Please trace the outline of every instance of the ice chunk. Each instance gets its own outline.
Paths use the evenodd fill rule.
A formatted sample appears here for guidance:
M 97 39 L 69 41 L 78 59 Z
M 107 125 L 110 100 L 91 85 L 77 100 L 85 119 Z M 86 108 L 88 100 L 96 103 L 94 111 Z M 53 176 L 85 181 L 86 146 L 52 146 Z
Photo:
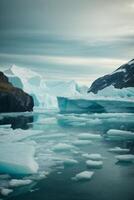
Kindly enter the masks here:
M 12 187 L 18 187 L 31 184 L 32 182 L 32 180 L 28 180 L 27 178 L 27 180 L 19 179 L 11 179 L 13 180 L 9 181 L 9 186 Z
M 78 161 L 74 159 L 68 158 L 67 158 L 63 160 L 64 164 L 64 165 L 68 165 L 71 166 L 75 164 L 78 164 Z
M 94 172 L 90 171 L 83 171 L 83 172 L 76 174 L 76 176 L 72 178 L 74 180 L 79 181 L 83 180 L 82 181 L 86 180 L 84 181 L 89 180 L 90 180 L 94 174 Z
M 101 161 L 87 160 L 86 163 L 88 167 L 93 168 L 101 168 L 103 166 L 103 162 Z
M 12 189 L 4 188 L 0 188 L 0 192 L 3 196 L 7 196 L 14 191 Z
M 130 154 L 124 154 L 126 155 L 121 155 L 115 156 L 116 159 L 121 162 L 133 162 L 134 160 L 134 155 Z
M 115 148 L 111 148 L 107 151 L 111 152 L 118 153 L 128 153 L 130 150 L 127 148 L 113 147 Z
M 34 159 L 35 149 L 34 147 L 28 144 L 20 143 L 7 143 L 5 144 L 0 144 L 0 171 L 1 173 L 16 174 L 27 174 L 36 173 L 38 169 L 38 165 L 35 161 Z
M 107 132 L 107 136 L 114 137 L 121 137 L 129 139 L 134 139 L 134 133 L 130 131 L 119 130 L 115 129 L 111 129 Z
M 94 139 L 101 139 L 102 138 L 101 135 L 97 134 L 87 133 L 82 133 L 78 135 L 78 138 L 83 140 Z
M 91 154 L 85 153 L 87 154 L 82 154 L 82 156 L 91 160 L 95 161 L 99 161 L 103 159 L 103 157 L 99 154 Z
M 36 174 L 33 174 L 29 176 L 28 176 L 22 180 L 26 180 L 37 181 L 42 180 L 46 178 L 47 178 L 47 177 L 49 174 L 50 173 L 45 171 L 41 171 Z
M 59 143 L 53 147 L 52 150 L 55 151 L 60 151 L 58 152 L 63 151 L 69 151 L 74 149 L 75 147 L 72 145 L 71 145 L 64 143 Z

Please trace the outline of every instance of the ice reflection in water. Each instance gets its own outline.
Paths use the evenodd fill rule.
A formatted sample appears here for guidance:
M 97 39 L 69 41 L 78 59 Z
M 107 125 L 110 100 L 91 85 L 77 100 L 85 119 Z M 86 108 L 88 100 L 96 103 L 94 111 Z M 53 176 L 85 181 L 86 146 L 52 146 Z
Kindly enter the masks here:
M 6 176 L 0 177 L 0 188 L 9 188 L 9 182 L 13 179 L 28 179 L 33 180 L 31 184 L 19 187 L 12 188 L 13 190 L 6 198 L 14 200 L 19 200 L 24 199 L 28 200 L 32 199 L 50 199 L 48 200 L 57 199 L 81 199 L 85 200 L 88 199 L 103 200 L 108 199 L 112 200 L 114 195 L 115 199 L 121 200 L 132 199 L 131 197 L 134 197 L 132 186 L 134 182 L 134 167 L 133 163 L 117 163 L 116 156 L 124 153 L 122 151 L 116 152 L 108 150 L 117 147 L 129 149 L 125 154 L 134 154 L 134 137 L 126 139 L 123 135 L 119 137 L 115 136 L 111 138 L 107 136 L 107 131 L 111 129 L 124 130 L 134 132 L 134 113 L 109 113 L 87 114 L 61 114 L 55 111 L 48 112 L 38 111 L 31 114 L 25 112 L 24 116 L 18 113 L 11 115 L 16 119 L 18 115 L 25 119 L 33 118 L 33 121 L 26 120 L 25 127 L 28 130 L 16 129 L 14 132 L 9 125 L 0 125 L 0 142 L 3 143 L 8 141 L 13 143 L 18 142 L 29 143 L 29 145 L 34 145 L 36 149 L 35 159 L 39 166 L 39 170 L 37 174 L 26 177 Z M 84 171 L 93 171 L 94 175 L 90 181 L 83 182 L 72 180 L 76 175 Z M 103 165 L 98 169 L 92 166 L 99 163 L 84 156 L 86 154 L 100 154 L 103 159 Z M 3 120 L 9 118 L 9 116 L 5 115 L 0 119 Z M 24 128 L 19 126 L 20 120 L 16 120 L 17 123 L 17 128 Z M 90 170 L 86 163 L 89 159 L 90 161 Z M 101 196 L 97 196 L 100 191 Z

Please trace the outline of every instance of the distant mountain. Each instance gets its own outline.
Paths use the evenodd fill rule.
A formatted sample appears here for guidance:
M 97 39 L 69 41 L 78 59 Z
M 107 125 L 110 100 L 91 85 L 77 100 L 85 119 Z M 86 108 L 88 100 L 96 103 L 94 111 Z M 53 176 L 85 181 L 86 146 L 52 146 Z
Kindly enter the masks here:
M 88 93 L 92 92 L 96 94 L 98 91 L 103 89 L 107 87 L 112 85 L 113 86 L 116 88 L 120 89 L 130 87 L 134 87 L 134 59 L 132 59 L 132 60 L 125 64 L 121 66 L 116 70 L 112 73 L 99 78 L 94 81 L 88 91 Z

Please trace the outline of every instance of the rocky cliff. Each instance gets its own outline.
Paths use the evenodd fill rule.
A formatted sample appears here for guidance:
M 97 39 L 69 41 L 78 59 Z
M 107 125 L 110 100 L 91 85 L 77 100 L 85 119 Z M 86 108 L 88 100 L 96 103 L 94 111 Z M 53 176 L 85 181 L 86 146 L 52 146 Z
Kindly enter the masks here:
M 107 87 L 112 85 L 116 88 L 120 89 L 130 87 L 134 87 L 134 59 L 129 62 L 121 66 L 116 70 L 112 73 L 99 78 L 94 81 L 88 91 L 89 92 L 87 93 L 92 92 L 96 94 L 98 91 L 103 89 Z
M 19 112 L 32 111 L 34 105 L 33 98 L 22 90 L 13 86 L 8 80 L 9 79 L 5 76 L 3 72 L 0 72 L 0 112 Z

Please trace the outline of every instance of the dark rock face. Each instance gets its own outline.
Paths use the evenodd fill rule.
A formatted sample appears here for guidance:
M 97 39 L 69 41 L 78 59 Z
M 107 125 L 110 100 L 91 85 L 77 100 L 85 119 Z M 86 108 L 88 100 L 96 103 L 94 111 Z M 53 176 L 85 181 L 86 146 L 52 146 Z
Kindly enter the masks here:
M 112 85 L 116 88 L 120 89 L 130 87 L 134 87 L 134 59 L 132 60 L 126 64 L 123 65 L 116 70 L 112 73 L 99 78 L 94 81 L 88 91 L 89 92 L 87 93 L 92 92 L 96 94 L 98 91 L 103 89 L 107 87 Z
M 32 111 L 34 105 L 33 98 L 22 90 L 13 86 L 10 82 L 9 84 L 8 78 L 3 74 L 5 73 L 0 72 L 0 112 L 19 112 Z

